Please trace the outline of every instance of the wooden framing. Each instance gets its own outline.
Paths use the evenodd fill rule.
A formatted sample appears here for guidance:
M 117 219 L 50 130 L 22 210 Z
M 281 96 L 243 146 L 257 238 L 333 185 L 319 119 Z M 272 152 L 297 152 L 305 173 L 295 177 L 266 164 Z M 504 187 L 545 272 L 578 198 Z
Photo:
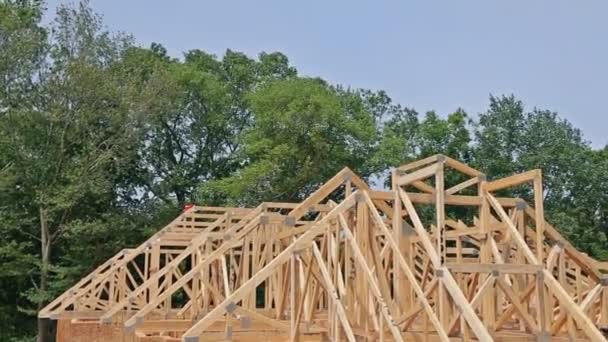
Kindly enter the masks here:
M 347 167 L 300 203 L 263 203 L 255 208 L 192 207 L 138 247 L 121 251 L 40 311 L 39 317 L 59 320 L 58 341 L 228 341 L 460 341 L 607 341 L 600 330 L 608 327 L 608 280 L 600 272 L 608 267 L 579 252 L 544 220 L 541 171 L 537 170 L 490 181 L 482 173 L 447 156 L 436 155 L 393 169 L 390 191 L 373 190 Z M 518 186 L 530 186 L 531 204 L 522 199 L 496 196 L 496 192 Z

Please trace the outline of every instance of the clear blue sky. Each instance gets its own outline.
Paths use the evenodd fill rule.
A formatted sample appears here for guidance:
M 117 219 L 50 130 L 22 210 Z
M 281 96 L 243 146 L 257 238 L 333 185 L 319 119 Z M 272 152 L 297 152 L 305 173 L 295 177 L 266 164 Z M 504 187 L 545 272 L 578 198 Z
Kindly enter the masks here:
M 180 57 L 185 50 L 198 48 L 220 55 L 228 48 L 254 56 L 263 51 L 280 51 L 286 54 L 302 74 L 321 77 L 330 81 L 358 88 L 383 89 L 397 102 L 421 111 L 434 110 L 444 115 L 461 106 L 473 115 L 487 108 L 489 94 L 514 94 L 529 106 L 554 110 L 580 128 L 595 147 L 602 147 L 608 143 L 608 116 L 606 100 L 608 96 L 608 1 L 539 0 L 535 1 L 513 0 L 506 1 L 470 0 L 448 1 L 340 1 L 318 0 L 296 1 L 210 1 L 92 0 L 91 5 L 101 15 L 109 29 L 130 32 L 142 46 L 154 42 L 162 43 L 173 56 Z M 63 0 L 47 1 L 49 9 L 53 10 Z

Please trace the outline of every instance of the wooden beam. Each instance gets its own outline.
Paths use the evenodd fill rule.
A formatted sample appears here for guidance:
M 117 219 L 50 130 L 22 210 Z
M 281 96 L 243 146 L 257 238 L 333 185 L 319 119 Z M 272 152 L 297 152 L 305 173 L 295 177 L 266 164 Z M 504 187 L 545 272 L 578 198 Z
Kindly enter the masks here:
M 502 189 L 519 185 L 524 183 L 531 182 L 540 175 L 540 170 L 532 170 L 522 173 L 518 174 L 492 181 L 486 183 L 485 188 L 486 191 L 493 192 Z
M 505 264 L 483 263 L 461 264 L 452 264 L 446 264 L 447 268 L 454 272 L 461 273 L 492 273 L 494 272 L 510 274 L 534 274 L 543 269 L 543 265 L 527 264 Z

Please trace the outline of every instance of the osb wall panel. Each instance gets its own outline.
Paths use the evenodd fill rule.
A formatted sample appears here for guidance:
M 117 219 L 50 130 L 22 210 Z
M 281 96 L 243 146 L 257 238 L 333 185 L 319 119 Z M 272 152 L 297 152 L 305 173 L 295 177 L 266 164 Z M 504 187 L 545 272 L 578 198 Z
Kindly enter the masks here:
M 57 342 L 136 342 L 136 337 L 132 334 L 126 335 L 122 324 L 111 324 L 113 325 L 100 324 L 99 321 L 93 321 L 89 322 L 83 321 L 59 320 L 57 326 Z

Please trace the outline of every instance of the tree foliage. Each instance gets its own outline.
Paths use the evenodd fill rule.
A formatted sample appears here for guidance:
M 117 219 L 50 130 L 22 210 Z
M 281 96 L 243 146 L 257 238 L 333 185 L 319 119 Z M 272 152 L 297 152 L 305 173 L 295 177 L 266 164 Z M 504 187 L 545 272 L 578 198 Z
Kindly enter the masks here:
M 298 78 L 271 82 L 263 86 L 248 97 L 253 114 L 253 124 L 242 133 L 243 149 L 240 155 L 243 166 L 228 177 L 203 185 L 201 192 L 213 198 L 224 198 L 229 203 L 252 205 L 262 200 L 281 200 L 296 201 L 304 197 L 345 166 L 362 171 L 365 176 L 371 172 L 366 162 L 373 152 L 378 130 L 378 120 L 364 105 L 362 99 L 352 92 L 337 90 L 320 79 Z

